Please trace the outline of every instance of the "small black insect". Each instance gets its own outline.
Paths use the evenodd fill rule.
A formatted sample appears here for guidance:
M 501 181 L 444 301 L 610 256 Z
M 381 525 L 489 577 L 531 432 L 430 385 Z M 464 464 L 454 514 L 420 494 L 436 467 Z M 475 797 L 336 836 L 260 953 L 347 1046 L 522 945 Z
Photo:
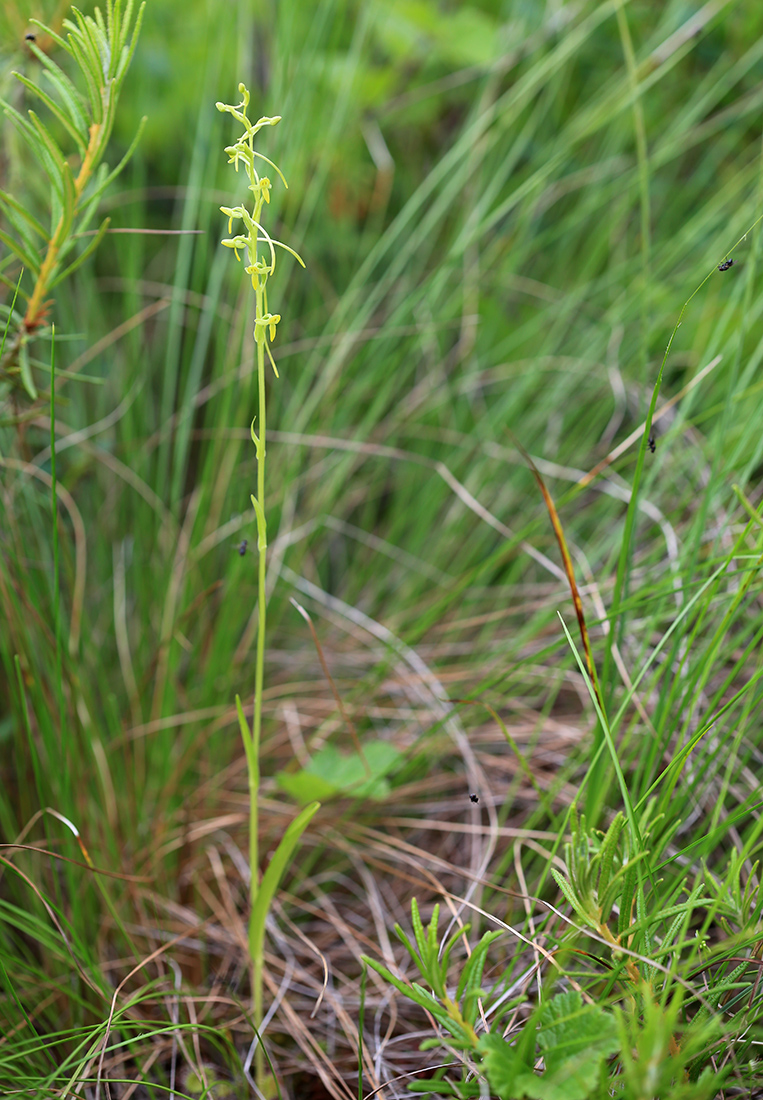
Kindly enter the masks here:
M 476 794 L 472 793 L 469 797 L 470 797 L 470 801 L 473 803 L 478 803 L 479 801 L 479 796 Z
M 651 453 L 655 453 L 656 449 L 656 444 L 654 436 L 650 435 L 648 439 L 648 446 Z
M 718 270 L 722 273 L 732 267 L 735 261 L 731 258 L 724 261 L 718 266 Z
M 243 557 L 246 553 L 247 550 L 248 540 L 245 539 L 241 541 L 238 547 L 238 551 L 239 555 Z
M 25 36 L 25 40 L 31 42 L 35 42 L 36 40 L 36 35 L 32 33 L 27 33 Z

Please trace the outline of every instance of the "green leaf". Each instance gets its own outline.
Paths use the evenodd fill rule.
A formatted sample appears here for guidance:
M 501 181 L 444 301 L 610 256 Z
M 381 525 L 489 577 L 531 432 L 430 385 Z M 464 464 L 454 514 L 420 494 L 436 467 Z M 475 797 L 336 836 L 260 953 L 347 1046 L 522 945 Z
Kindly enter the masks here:
M 467 1049 L 473 1049 L 473 1041 L 468 1032 L 455 1020 L 449 1015 L 447 1011 L 433 995 L 416 982 L 410 984 L 396 977 L 382 964 L 366 956 L 361 956 L 361 960 L 382 976 L 402 994 L 425 1009 L 433 1016 L 443 1029 L 449 1033 L 458 1046 Z
M 77 23 L 69 19 L 63 20 L 63 25 L 67 32 L 67 37 L 72 47 L 78 47 L 86 55 L 90 70 L 100 86 L 105 86 L 108 79 L 108 69 L 104 67 L 102 54 L 96 39 L 98 32 L 97 26 L 93 19 L 85 16 L 78 8 L 72 6 L 71 10 Z
M 618 844 L 621 831 L 625 823 L 623 813 L 618 813 L 613 820 L 602 843 L 600 853 L 601 857 L 598 887 L 598 894 L 600 901 L 610 882 L 614 860 L 617 855 Z
M 300 805 L 304 805 L 314 799 L 325 801 L 337 796 L 338 792 L 333 783 L 327 781 L 305 769 L 301 769 L 298 773 L 290 773 L 283 771 L 276 774 L 276 782 L 281 789 Z
M 622 936 L 627 930 L 631 923 L 633 903 L 637 886 L 637 868 L 630 861 L 623 872 L 623 884 L 620 896 L 620 900 L 618 920 L 618 936 Z
M 475 1088 L 467 1093 L 463 1093 L 450 1083 L 445 1081 L 435 1080 L 425 1081 L 412 1081 L 408 1083 L 408 1091 L 418 1094 L 433 1094 L 437 1096 L 451 1096 L 459 1098 L 463 1095 L 476 1096 L 480 1095 L 478 1082 L 473 1082 Z
M 521 1100 L 522 1096 L 534 1100 L 585 1100 L 596 1087 L 603 1060 L 620 1049 L 616 1023 L 612 1016 L 596 1005 L 584 1005 L 578 991 L 569 991 L 555 997 L 544 1005 L 528 1022 L 515 1045 L 511 1045 L 494 1033 L 480 1039 L 479 1048 L 484 1055 L 485 1067 L 492 1090 L 503 1100 Z M 537 1075 L 532 1071 L 536 1039 L 544 1055 L 545 1072 Z M 540 1022 L 540 1030 L 535 1030 L 535 1019 Z
M 440 956 L 440 966 L 443 973 L 447 974 L 449 967 L 450 956 L 454 947 L 471 928 L 471 925 L 468 921 L 466 924 L 456 929 L 451 936 L 445 945 Z
M 590 923 L 590 919 L 582 907 L 572 886 L 563 875 L 554 868 L 551 868 L 551 873 L 565 898 L 578 916 L 586 923 Z
M 25 269 L 29 270 L 36 276 L 39 272 L 40 265 L 37 259 L 27 252 L 16 240 L 0 228 L 0 239 L 6 246 L 21 262 Z
M 90 112 L 93 122 L 100 124 L 102 116 L 101 91 L 103 85 L 101 76 L 98 67 L 92 68 L 92 60 L 79 44 L 70 34 L 66 48 L 76 62 L 85 80 L 87 88 Z
M 411 915 L 412 925 L 419 955 L 423 963 L 426 963 L 427 957 L 427 938 L 425 929 L 416 898 L 414 897 L 411 902 Z M 432 916 L 430 922 L 430 930 L 434 925 L 435 933 L 439 918 L 439 903 L 436 903 L 433 908 Z
M 41 146 L 41 152 L 44 150 L 54 167 L 54 171 L 48 170 L 48 174 L 54 184 L 59 187 L 62 199 L 66 197 L 67 190 L 63 177 L 68 173 L 71 178 L 71 172 L 61 149 L 37 114 L 31 108 L 27 113 L 38 138 L 37 146 Z
M 437 966 L 439 950 L 438 932 L 439 914 L 439 902 L 434 907 L 427 933 L 426 942 L 426 953 L 425 957 L 430 968 L 434 970 Z
M 540 1014 L 540 1028 L 538 1043 L 544 1053 L 547 1075 L 563 1070 L 571 1074 L 573 1058 L 578 1064 L 581 1056 L 590 1060 L 596 1075 L 600 1059 L 616 1052 L 619 1046 L 616 1024 L 612 1016 L 597 1005 L 583 1004 L 581 994 L 573 989 L 556 996 L 544 1005 Z
M 379 801 L 387 797 L 390 787 L 385 775 L 401 761 L 401 754 L 395 747 L 384 741 L 376 741 L 364 746 L 362 758 L 358 753 L 344 754 L 333 745 L 326 745 L 312 757 L 306 768 L 297 773 L 279 772 L 275 778 L 281 788 L 301 802 L 310 797 L 348 796 Z
M 433 1013 L 440 1007 L 432 994 L 417 985 L 413 985 L 398 978 L 385 966 L 367 956 L 362 955 L 361 959 L 404 995 L 428 1011 Z
M 115 86 L 117 91 L 120 89 L 132 60 L 142 25 L 146 5 L 144 0 L 139 7 L 129 46 L 125 46 L 128 34 L 133 5 L 132 0 L 129 0 L 125 12 L 120 35 L 119 60 L 116 72 Z
M 19 347 L 18 356 L 20 375 L 24 388 L 29 396 L 34 400 L 39 396 L 32 376 L 28 345 L 26 342 L 22 342 Z
M 477 1014 L 477 998 L 481 991 L 480 989 L 487 952 L 493 941 L 502 934 L 502 930 L 492 930 L 484 934 L 464 966 L 459 982 L 456 997 L 457 1002 L 464 998 L 462 1013 L 469 1023 L 474 1025 Z
M 20 249 L 30 256 L 37 257 L 40 251 L 39 242 L 33 239 L 32 235 L 24 221 L 13 212 L 3 206 L 2 202 L 0 202 L 0 212 L 4 212 L 10 230 L 15 231 L 15 239 Z M 4 257 L 7 261 L 11 257 Z
M 33 154 L 38 160 L 53 184 L 57 178 L 46 149 L 41 146 L 34 129 L 26 119 L 14 108 L 0 99 L 6 116 L 11 119 Z
M 534 1043 L 528 1060 L 524 1047 L 528 1044 L 520 1042 L 513 1046 L 498 1034 L 491 1033 L 481 1037 L 478 1048 L 484 1058 L 484 1066 L 491 1089 L 501 1100 L 519 1100 L 523 1097 L 535 1098 L 539 1095 L 536 1089 L 539 1079 L 532 1071 L 532 1055 L 534 1051 Z M 525 1026 L 521 1038 L 525 1039 L 534 1032 L 534 1022 L 532 1018 Z
M 47 79 L 55 89 L 64 105 L 68 111 L 71 124 L 80 135 L 87 145 L 89 138 L 89 123 L 83 98 L 71 81 L 55 62 L 35 45 L 31 44 L 31 48 L 37 58 L 45 68 Z
M 35 216 L 10 194 L 0 189 L 0 206 L 6 206 L 8 211 L 12 211 L 25 221 L 43 240 L 47 241 L 47 235 L 45 229 Z
M 421 970 L 421 968 L 418 953 L 405 932 L 402 928 L 399 923 L 395 923 L 394 928 L 396 934 L 412 959 Z
M 59 121 L 69 134 L 77 146 L 82 158 L 86 155 L 87 143 L 71 122 L 67 115 L 49 95 L 21 73 L 13 72 L 19 82 L 42 101 Z
M 250 918 L 249 931 L 249 942 L 252 960 L 261 960 L 264 940 L 265 922 L 271 906 L 273 898 L 300 837 L 320 807 L 320 802 L 315 801 L 303 809 L 291 822 L 284 833 L 272 857 L 259 886 Z M 252 867 L 252 875 L 256 874 L 257 869 Z
M 29 121 L 23 118 L 18 111 L 4 103 L 5 113 L 14 123 L 32 152 L 42 166 L 52 185 L 51 199 L 52 211 L 51 235 L 61 221 L 61 225 L 67 233 L 74 213 L 75 193 L 74 182 L 71 170 L 63 154 L 34 111 L 28 111 Z

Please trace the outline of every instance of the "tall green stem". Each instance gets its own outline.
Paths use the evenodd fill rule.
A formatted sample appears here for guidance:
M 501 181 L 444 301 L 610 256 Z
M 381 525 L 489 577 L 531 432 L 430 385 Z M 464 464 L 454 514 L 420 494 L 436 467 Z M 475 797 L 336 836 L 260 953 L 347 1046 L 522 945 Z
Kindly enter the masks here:
M 266 595 L 267 529 L 265 507 L 266 407 L 266 353 L 277 378 L 277 371 L 268 343 L 273 337 L 281 315 L 268 313 L 266 285 L 275 268 L 275 245 L 286 249 L 304 266 L 300 257 L 288 246 L 273 240 L 261 224 L 263 206 L 269 202 L 271 180 L 258 174 L 255 163 L 258 158 L 270 165 L 286 184 L 278 167 L 253 149 L 253 138 L 260 128 L 276 124 L 281 119 L 263 117 L 253 124 L 246 114 L 250 96 L 244 85 L 239 84 L 242 102 L 234 106 L 217 103 L 218 109 L 232 115 L 244 127 L 244 134 L 235 144 L 226 148 L 230 163 L 244 165 L 254 202 L 251 213 L 243 206 L 222 209 L 232 226 L 234 219 L 241 219 L 247 232 L 222 241 L 238 255 L 239 249 L 245 250 L 249 261 L 245 271 L 251 278 L 256 301 L 254 331 L 257 355 L 258 396 L 257 433 L 254 420 L 250 429 L 257 457 L 257 494 L 251 496 L 256 517 L 258 538 L 258 617 L 253 724 L 250 732 L 238 695 L 236 699 L 240 729 L 247 760 L 249 800 L 250 913 L 248 930 L 253 1016 L 258 1039 L 255 1056 L 255 1079 L 261 1091 L 265 1081 L 265 1059 L 262 1041 L 264 938 L 266 919 L 275 890 L 301 834 L 319 807 L 318 803 L 311 803 L 292 821 L 280 841 L 265 873 L 260 877 L 258 801 L 260 782 L 259 758 L 261 738 L 266 632 Z M 259 257 L 258 242 L 266 246 L 265 257 Z
M 258 517 L 258 619 L 252 745 L 252 755 L 258 763 L 260 749 L 267 606 L 266 594 L 267 538 L 265 515 L 266 402 L 264 343 L 257 342 L 258 403 L 259 425 L 257 452 L 257 497 L 263 518 Z M 257 790 L 250 792 L 250 906 L 249 941 L 252 975 L 253 1007 L 255 1023 L 259 1033 L 263 1017 L 263 946 L 256 935 L 255 924 L 256 903 L 259 887 L 258 803 L 259 771 L 257 767 Z M 264 1057 L 262 1041 L 259 1041 L 255 1053 L 255 1078 L 261 1083 L 264 1075 Z M 256 290 L 256 319 L 261 322 L 264 316 L 264 289 Z

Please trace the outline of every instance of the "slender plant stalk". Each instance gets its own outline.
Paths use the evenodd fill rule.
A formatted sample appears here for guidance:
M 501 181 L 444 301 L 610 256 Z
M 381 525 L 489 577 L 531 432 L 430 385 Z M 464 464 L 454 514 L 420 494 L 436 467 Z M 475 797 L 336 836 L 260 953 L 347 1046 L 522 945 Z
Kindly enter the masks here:
M 55 416 L 55 324 L 51 328 L 50 387 L 50 430 L 51 476 L 52 541 L 53 561 L 53 609 L 56 655 L 56 687 L 59 711 L 59 743 L 61 751 L 60 763 L 67 800 L 70 792 L 67 741 L 65 731 L 65 714 L 63 682 L 60 594 L 60 570 L 58 522 Z
M 250 807 L 249 815 L 250 911 L 248 942 L 250 958 L 253 1014 L 258 1040 L 255 1055 L 255 1078 L 260 1088 L 265 1080 L 265 1056 L 260 1034 L 263 1016 L 263 977 L 265 920 L 274 893 L 287 862 L 302 832 L 319 806 L 316 802 L 305 808 L 287 828 L 264 876 L 260 879 L 258 802 L 260 778 L 259 759 L 261 736 L 266 634 L 266 592 L 267 530 L 265 505 L 266 411 L 266 353 L 277 378 L 278 373 L 269 345 L 281 316 L 268 312 L 266 285 L 275 268 L 275 245 L 286 249 L 304 266 L 303 261 L 290 247 L 272 239 L 261 223 L 263 207 L 270 199 L 270 179 L 257 173 L 256 158 L 274 168 L 286 187 L 286 182 L 278 167 L 253 148 L 254 135 L 263 127 L 278 124 L 280 117 L 263 117 L 253 124 L 246 115 L 250 92 L 240 83 L 241 102 L 235 106 L 216 103 L 218 110 L 231 114 L 244 127 L 244 134 L 235 144 L 225 149 L 237 171 L 240 162 L 244 164 L 254 201 L 251 213 L 243 206 L 221 209 L 229 218 L 229 232 L 234 218 L 243 220 L 246 233 L 222 241 L 224 245 L 233 249 L 238 259 L 238 249 L 246 250 L 249 262 L 245 270 L 251 278 L 255 296 L 254 338 L 257 350 L 258 398 L 258 432 L 253 419 L 250 430 L 257 456 L 257 493 L 251 497 L 257 521 L 258 541 L 258 617 L 253 724 L 250 730 L 237 696 L 238 717 L 247 760 Z M 263 256 L 259 252 L 259 243 L 264 245 Z
M 256 764 L 257 789 L 259 786 L 259 760 L 264 672 L 267 603 L 266 596 L 267 538 L 265 511 L 266 403 L 264 344 L 257 342 L 259 437 L 256 443 L 257 463 L 257 498 L 262 516 L 257 511 L 258 527 L 258 623 L 255 674 L 255 687 L 252 734 L 252 757 Z M 254 913 L 258 893 L 259 850 L 258 798 L 250 796 L 250 825 L 251 913 Z M 253 984 L 253 1008 L 256 1025 L 259 1030 L 263 1017 L 262 948 L 255 943 L 253 923 L 250 919 L 249 934 L 250 956 L 255 964 L 255 980 Z M 263 1045 L 260 1039 L 255 1052 L 255 1077 L 261 1082 L 264 1072 Z M 256 324 L 264 315 L 264 290 L 260 286 L 256 290 Z M 254 437 L 254 424 L 251 431 Z

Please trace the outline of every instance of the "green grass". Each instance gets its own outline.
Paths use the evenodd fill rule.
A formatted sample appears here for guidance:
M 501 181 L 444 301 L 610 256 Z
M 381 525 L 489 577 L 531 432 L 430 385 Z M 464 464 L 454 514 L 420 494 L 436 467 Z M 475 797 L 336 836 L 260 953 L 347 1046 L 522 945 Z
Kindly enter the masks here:
M 256 460 L 248 429 L 257 408 L 250 295 L 218 241 L 225 226 L 218 206 L 237 202 L 221 148 L 235 136 L 213 107 L 247 81 L 255 114 L 284 116 L 260 148 L 286 171 L 290 191 L 274 193 L 269 224 L 306 259 L 307 274 L 278 266 L 278 384 L 268 389 L 269 629 L 261 752 L 261 869 L 297 808 L 291 798 L 325 748 L 357 753 L 321 659 L 363 746 L 383 740 L 400 754 L 376 800 L 337 786 L 305 834 L 266 927 L 265 1048 L 286 1096 L 357 1093 L 362 954 L 415 978 L 391 931 L 397 921 L 410 937 L 413 896 L 426 924 L 439 901 L 443 937 L 469 919 L 468 944 L 499 928 L 481 976 L 487 1022 L 515 1037 L 537 1006 L 576 982 L 628 1037 L 629 1051 L 658 1060 L 663 1097 L 706 1095 L 691 1075 L 728 1070 L 727 1095 L 757 1092 L 760 811 L 760 475 L 763 465 L 759 263 L 763 15 L 737 2 L 698 22 L 684 3 L 532 5 L 343 2 L 226 7 L 151 0 L 115 123 L 113 165 L 149 114 L 140 150 L 103 202 L 114 227 L 201 230 L 196 236 L 108 235 L 94 257 L 55 289 L 55 492 L 51 462 L 50 344 L 37 342 L 39 400 L 6 401 L 0 420 L 0 833 L 10 848 L 0 849 L 0 1083 L 9 1095 L 150 1096 L 248 1095 L 253 1035 L 247 962 L 247 779 L 233 700 L 239 693 L 251 720 L 256 638 Z M 619 859 L 638 856 L 629 958 L 652 998 L 620 972 L 602 931 L 583 921 L 550 872 L 568 870 L 572 804 L 601 830 L 626 812 Z M 472 1088 L 451 1050 L 419 1050 L 432 1021 L 370 970 L 364 990 L 362 1090 L 402 1096 L 408 1080 L 437 1077 L 439 1094 Z M 606 714 L 602 724 L 559 616 L 583 655 L 549 514 L 514 439 L 530 452 L 557 506 L 580 589 Z M 644 421 L 677 320 L 655 408 L 684 393 L 655 423 L 655 454 L 640 437 L 584 488 L 578 481 Z M 32 170 L 5 130 L 0 186 L 11 191 Z M 20 95 L 8 73 L 34 63 L 20 51 L 2 56 L 2 95 Z M 691 1055 L 688 1081 L 662 1040 L 670 1033 Z M 623 1096 L 640 1096 L 638 1068 L 626 1063 Z M 457 943 L 448 982 L 455 990 L 465 950 Z M 320 652 L 291 596 L 310 613 Z

